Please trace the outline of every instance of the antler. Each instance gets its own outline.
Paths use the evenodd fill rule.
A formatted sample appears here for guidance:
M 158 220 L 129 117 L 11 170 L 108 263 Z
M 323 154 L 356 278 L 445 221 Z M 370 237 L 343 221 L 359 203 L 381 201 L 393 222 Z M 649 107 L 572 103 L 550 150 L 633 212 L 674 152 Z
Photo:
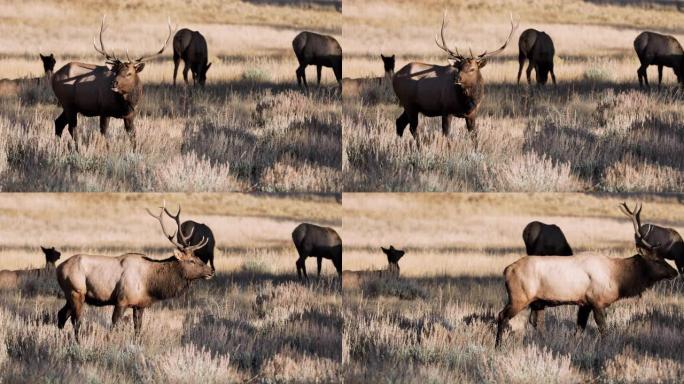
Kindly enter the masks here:
M 481 54 L 477 56 L 477 60 L 480 61 L 500 53 L 501 52 L 505 49 L 511 38 L 516 29 L 517 29 L 518 25 L 517 23 L 514 23 L 513 17 L 511 12 L 510 16 L 511 24 L 511 30 L 506 40 L 502 46 L 498 49 L 494 51 L 490 52 L 486 51 Z
M 120 61 L 116 56 L 107 52 L 104 46 L 102 37 L 103 33 L 106 28 L 105 25 L 106 15 L 103 15 L 99 35 L 100 48 L 97 47 L 96 38 L 94 35 L 93 40 L 94 49 L 106 58 L 106 62 L 110 64 L 114 64 Z
M 636 237 L 648 248 L 653 248 L 644 238 L 641 234 L 640 230 L 641 226 L 640 219 L 640 214 L 642 207 L 641 202 L 637 203 L 633 212 L 628 207 L 624 201 L 619 207 L 622 212 L 627 216 L 631 218 L 634 228 Z
M 435 42 L 438 47 L 448 53 L 448 58 L 454 60 L 461 61 L 465 60 L 465 57 L 459 54 L 457 48 L 455 48 L 455 52 L 449 49 L 447 46 L 444 35 L 445 25 L 446 27 L 447 10 L 445 9 L 444 11 L 442 24 L 440 32 L 441 42 L 437 39 L 437 35 L 435 35 Z
M 179 204 L 177 214 L 174 215 L 169 212 L 164 205 L 163 210 L 167 215 L 175 221 L 178 229 L 178 233 L 180 236 L 180 241 L 184 247 L 188 247 L 190 239 L 194 231 L 194 226 L 190 231 L 189 235 L 185 235 L 182 230 L 182 227 L 180 222 L 180 218 L 181 208 Z
M 168 25 L 169 33 L 165 41 L 158 52 L 148 55 L 146 55 L 142 56 L 137 59 L 134 60 L 137 62 L 141 62 L 143 61 L 159 55 L 162 54 L 166 47 L 167 46 L 172 34 L 173 34 L 174 29 L 171 24 L 170 17 L 168 19 Z
M 178 230 L 174 233 L 170 235 L 167 231 L 162 218 L 163 215 L 166 210 L 165 206 L 165 202 L 164 202 L 159 215 L 153 214 L 150 210 L 146 208 L 146 211 L 153 217 L 158 220 L 161 226 L 164 236 L 176 247 L 181 250 L 184 250 L 186 247 L 182 244 L 178 243 L 176 240 L 176 235 L 180 227 L 178 227 Z

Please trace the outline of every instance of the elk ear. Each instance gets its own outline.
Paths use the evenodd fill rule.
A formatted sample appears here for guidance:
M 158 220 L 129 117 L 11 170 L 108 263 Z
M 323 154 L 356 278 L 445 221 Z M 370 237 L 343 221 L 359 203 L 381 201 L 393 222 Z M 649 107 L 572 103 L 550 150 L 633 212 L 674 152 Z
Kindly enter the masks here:
M 487 63 L 487 59 L 482 59 L 477 61 L 478 67 L 481 68 L 485 67 Z
M 381 249 L 384 253 L 389 255 L 390 251 L 390 250 L 383 247 L 381 247 Z
M 395 59 L 395 54 L 394 54 L 389 58 L 394 59 Z
M 381 53 L 381 57 L 383 60 L 387 58 Z
M 135 69 L 137 73 L 142 72 L 145 66 L 145 63 L 143 62 L 139 63 L 136 63 L 134 66 Z
M 41 245 L 40 247 L 43 252 L 47 252 L 49 250 Z
M 54 58 L 54 54 L 51 53 L 49 56 L 50 58 Z
M 43 53 L 39 53 L 41 59 L 45 59 L 49 56 L 45 56 L 41 54 Z

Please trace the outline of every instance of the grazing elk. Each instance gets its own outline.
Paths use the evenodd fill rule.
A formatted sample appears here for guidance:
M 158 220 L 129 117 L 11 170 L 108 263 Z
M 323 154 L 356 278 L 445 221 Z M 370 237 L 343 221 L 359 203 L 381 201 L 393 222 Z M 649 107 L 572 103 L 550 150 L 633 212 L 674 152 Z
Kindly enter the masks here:
M 475 57 L 471 52 L 470 57 L 462 56 L 457 49 L 453 51 L 448 48 L 445 40 L 444 33 L 446 22 L 446 11 L 445 11 L 440 33 L 441 43 L 435 36 L 435 41 L 438 47 L 446 52 L 453 64 L 444 66 L 414 62 L 408 64 L 398 71 L 393 78 L 393 88 L 404 110 L 396 121 L 396 132 L 401 137 L 408 124 L 414 139 L 418 142 L 418 115 L 422 114 L 428 117 L 442 117 L 442 134 L 449 135 L 451 116 L 465 118 L 467 128 L 476 142 L 477 137 L 476 124 L 476 119 L 479 106 L 484 96 L 484 81 L 479 70 L 486 65 L 488 58 L 502 52 L 506 47 L 517 26 L 511 17 L 511 30 L 504 44 L 497 50 L 490 52 L 486 51 Z
M 502 335 L 510 319 L 527 307 L 540 312 L 546 307 L 562 305 L 579 305 L 577 323 L 581 330 L 585 328 L 591 311 L 600 332 L 605 330 L 605 309 L 617 300 L 638 295 L 659 281 L 676 277 L 678 272 L 658 255 L 658 249 L 647 242 L 640 234 L 637 222 L 633 220 L 635 234 L 642 246 L 641 253 L 628 258 L 611 258 L 601 255 L 588 253 L 577 256 L 550 256 L 544 257 L 526 256 L 506 267 L 504 271 L 508 302 L 497 318 L 496 347 L 500 345 Z M 532 324 L 536 327 L 542 324 Z
M 57 268 L 57 276 L 59 284 L 65 295 L 66 303 L 58 313 L 58 326 L 61 330 L 70 317 L 76 341 L 79 342 L 79 329 L 84 304 L 99 306 L 114 306 L 112 318 L 112 327 L 114 327 L 127 308 L 133 308 L 134 331 L 136 336 L 141 332 L 143 310 L 157 301 L 173 298 L 185 291 L 192 280 L 212 278 L 213 270 L 193 254 L 195 250 L 201 249 L 207 242 L 206 238 L 197 245 L 187 246 L 175 240 L 176 235 L 167 232 L 162 219 L 164 212 L 163 208 L 158 216 L 148 210 L 148 213 L 159 221 L 164 235 L 176 248 L 172 257 L 162 260 L 151 259 L 142 254 L 130 253 L 114 257 L 81 254 L 72 256 Z
M 519 84 L 525 60 L 528 60 L 528 66 L 526 71 L 527 81 L 531 85 L 531 73 L 534 68 L 536 79 L 538 85 L 543 85 L 547 84 L 549 72 L 554 85 L 556 85 L 556 78 L 553 70 L 554 66 L 553 60 L 555 52 L 554 44 L 550 36 L 544 32 L 533 29 L 527 29 L 520 35 L 519 42 L 519 69 L 517 77 L 517 83 Z
M 537 221 L 532 221 L 524 228 L 522 236 L 526 247 L 527 255 L 534 256 L 532 255 L 543 256 L 551 255 L 562 256 L 572 256 L 573 252 L 562 231 L 559 227 L 553 224 L 547 224 Z
M 52 88 L 61 106 L 63 111 L 55 121 L 55 132 L 57 136 L 61 137 L 64 127 L 68 124 L 69 133 L 77 146 L 77 114 L 91 117 L 100 116 L 100 130 L 102 135 L 106 136 L 110 117 L 123 119 L 125 129 L 131 139 L 134 149 L 136 145 L 134 120 L 137 113 L 137 108 L 143 97 L 143 84 L 138 75 L 145 68 L 145 61 L 162 53 L 166 47 L 173 31 L 169 20 L 168 24 L 169 34 L 159 51 L 151 55 L 142 56 L 131 60 L 127 53 L 127 60 L 123 61 L 105 49 L 102 37 L 105 27 L 105 17 L 103 17 L 99 35 L 99 49 L 95 40 L 93 41 L 95 50 L 105 58 L 107 66 L 71 62 L 65 65 L 52 76 Z
M 206 74 L 212 63 L 208 63 L 208 51 L 206 39 L 200 32 L 190 30 L 185 28 L 178 31 L 175 35 L 173 41 L 173 52 L 174 67 L 173 84 L 176 85 L 177 72 L 181 58 L 184 63 L 183 76 L 186 86 L 188 83 L 188 71 L 192 71 L 193 81 L 194 84 L 199 83 L 203 88 L 206 81 Z
M 12 271 L 8 270 L 0 270 L 0 289 L 5 288 L 17 288 L 23 279 L 32 278 L 40 278 L 53 272 L 55 268 L 55 264 L 59 259 L 62 254 L 53 247 L 49 248 L 41 247 L 41 249 L 45 257 L 45 264 L 43 268 L 37 269 L 28 269 Z
M 180 218 L 181 208 L 179 204 L 177 213 L 174 215 L 167 210 L 164 205 L 163 209 L 166 214 L 175 221 L 176 224 L 180 229 L 177 234 L 177 241 L 184 246 L 194 246 L 206 240 L 206 245 L 194 252 L 194 255 L 206 264 L 210 265 L 213 271 L 215 271 L 214 262 L 215 239 L 212 231 L 207 225 L 190 220 L 184 221 L 181 225 Z
M 308 89 L 305 70 L 308 65 L 315 65 L 317 70 L 317 84 L 320 86 L 322 67 L 331 67 L 339 84 L 341 82 L 342 74 L 342 50 L 340 45 L 334 37 L 319 34 L 312 32 L 305 31 L 298 34 L 294 39 L 292 43 L 293 49 L 299 63 L 296 73 L 298 85 L 303 85 Z
M 381 58 L 383 62 L 384 73 L 383 77 L 351 78 L 346 78 L 342 79 L 342 93 L 343 97 L 358 96 L 361 90 L 366 87 L 371 88 L 381 87 L 385 86 L 388 90 L 391 86 L 392 76 L 394 75 L 395 63 L 395 55 L 389 56 L 385 56 L 381 54 Z
M 297 272 L 300 280 L 303 272 L 304 278 L 308 280 L 305 263 L 306 257 L 316 257 L 317 263 L 318 277 L 320 277 L 322 262 L 322 258 L 330 259 L 333 263 L 338 274 L 341 275 L 342 259 L 342 242 L 340 237 L 335 230 L 331 228 L 318 226 L 313 224 L 306 223 L 302 223 L 295 228 L 292 233 L 292 238 L 298 253 L 299 257 L 296 262 Z
M 398 277 L 400 273 L 398 262 L 404 255 L 406 251 L 395 249 L 391 244 L 389 249 L 381 247 L 381 250 L 386 254 L 388 262 L 388 267 L 384 270 L 352 271 L 347 270 L 342 272 L 342 285 L 343 289 L 359 288 L 361 284 L 364 280 L 391 277 Z
M 675 37 L 647 31 L 638 35 L 634 41 L 634 48 L 641 64 L 637 72 L 640 86 L 644 85 L 649 86 L 647 75 L 647 67 L 655 64 L 658 68 L 658 73 L 659 87 L 662 82 L 662 72 L 664 66 L 672 68 L 680 84 L 684 84 L 684 51 L 682 47 Z
M 640 216 L 642 205 L 638 204 L 633 212 L 630 210 L 624 202 L 619 206 L 622 212 L 636 222 L 639 228 L 639 236 L 635 236 L 635 244 L 638 250 L 643 247 L 638 239 L 644 238 L 648 243 L 657 248 L 658 256 L 666 259 L 675 261 L 677 269 L 680 274 L 684 274 L 684 242 L 678 232 L 671 228 L 667 228 L 651 224 L 647 224 L 641 225 Z

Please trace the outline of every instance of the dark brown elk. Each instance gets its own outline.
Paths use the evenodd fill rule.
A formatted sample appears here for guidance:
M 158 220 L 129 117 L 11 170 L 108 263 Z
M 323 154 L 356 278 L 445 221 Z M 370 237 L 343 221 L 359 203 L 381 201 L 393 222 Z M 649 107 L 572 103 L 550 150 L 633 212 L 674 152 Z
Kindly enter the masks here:
M 643 247 L 639 240 L 640 238 L 644 238 L 647 242 L 657 248 L 659 257 L 674 261 L 680 274 L 684 274 L 684 242 L 681 236 L 676 230 L 652 224 L 647 224 L 641 225 L 640 216 L 642 206 L 639 203 L 632 212 L 623 201 L 620 207 L 622 212 L 636 222 L 636 224 L 639 228 L 639 236 L 635 236 L 635 244 L 638 251 Z
M 388 262 L 387 268 L 383 270 L 352 271 L 348 270 L 342 272 L 342 285 L 343 289 L 358 289 L 366 281 L 370 279 L 375 279 L 391 277 L 398 277 L 400 274 L 400 268 L 398 264 L 399 260 L 404 256 L 405 251 L 396 249 L 391 245 L 389 249 L 381 247 L 381 250 L 386 254 Z
M 532 221 L 524 228 L 522 236 L 526 247 L 527 255 L 547 256 L 545 255 L 568 256 L 573 255 L 573 252 L 562 231 L 559 227 L 553 224 L 547 224 L 536 221 Z
M 215 239 L 212 231 L 207 225 L 190 220 L 181 223 L 180 218 L 181 208 L 179 204 L 178 210 L 176 214 L 171 214 L 164 206 L 164 212 L 171 218 L 172 218 L 180 229 L 177 234 L 177 241 L 184 246 L 194 246 L 206 240 L 206 245 L 194 252 L 194 255 L 204 262 L 206 264 L 210 265 L 213 271 L 215 271 L 214 262 Z
M 641 64 L 637 72 L 640 86 L 644 85 L 649 86 L 647 75 L 647 67 L 655 64 L 658 68 L 658 73 L 659 87 L 662 82 L 662 75 L 663 67 L 668 67 L 672 68 L 680 84 L 684 84 L 684 51 L 682 47 L 675 37 L 647 31 L 638 35 L 634 41 L 634 48 Z
M 184 63 L 183 76 L 186 86 L 188 83 L 188 71 L 192 71 L 193 83 L 198 83 L 203 87 L 206 81 L 206 74 L 212 63 L 208 63 L 208 53 L 207 42 L 200 32 L 190 30 L 185 28 L 178 31 L 175 35 L 173 41 L 173 52 L 174 67 L 173 84 L 176 85 L 177 72 L 181 58 Z
M 440 34 L 440 39 L 435 38 L 436 45 L 446 52 L 453 64 L 444 66 L 414 62 L 408 64 L 398 71 L 393 78 L 393 88 L 404 111 L 396 121 L 396 132 L 401 137 L 408 124 L 413 136 L 418 142 L 418 115 L 422 114 L 428 117 L 442 117 L 442 134 L 448 135 L 450 128 L 451 116 L 455 116 L 466 120 L 466 126 L 475 141 L 477 137 L 476 124 L 476 119 L 479 106 L 484 97 L 484 80 L 479 70 L 487 64 L 487 59 L 502 52 L 506 47 L 516 28 L 511 17 L 511 30 L 504 44 L 496 50 L 491 52 L 486 51 L 477 56 L 473 56 L 472 51 L 469 57 L 464 56 L 459 53 L 458 49 L 452 50 L 448 48 L 444 35 L 446 24 L 446 13 L 445 11 Z
M 143 56 L 131 60 L 127 53 L 127 60 L 123 61 L 105 49 L 102 36 L 105 28 L 105 18 L 103 17 L 99 35 L 99 47 L 94 39 L 94 49 L 104 57 L 108 66 L 71 62 L 65 65 L 52 76 L 52 88 L 61 106 L 63 111 L 55 121 L 55 133 L 60 138 L 66 124 L 72 138 L 77 146 L 77 117 L 79 113 L 87 117 L 100 116 L 100 133 L 106 137 L 110 117 L 123 119 L 125 128 L 135 149 L 135 129 L 134 120 L 138 111 L 138 106 L 143 97 L 143 84 L 138 75 L 145 68 L 145 61 L 162 53 L 166 47 L 173 31 L 169 20 L 169 33 L 160 50 L 151 55 Z
M 59 259 L 62 254 L 53 247 L 47 248 L 41 246 L 41 249 L 45 257 L 45 264 L 43 268 L 37 269 L 11 270 L 0 270 L 0 289 L 16 289 L 21 283 L 21 282 L 27 279 L 38 279 L 54 273 L 55 264 Z
M 300 86 L 308 87 L 305 70 L 308 65 L 315 65 L 317 70 L 317 84 L 320 86 L 322 67 L 331 67 L 338 83 L 342 80 L 342 50 L 340 44 L 333 37 L 312 32 L 305 31 L 298 34 L 294 39 L 292 43 L 293 49 L 298 61 L 299 65 L 296 71 L 297 81 Z
M 542 311 L 546 307 L 562 305 L 579 305 L 577 323 L 581 330 L 586 327 L 589 315 L 592 311 L 600 333 L 605 331 L 605 309 L 616 301 L 624 298 L 637 296 L 661 280 L 672 279 L 677 276 L 677 271 L 658 255 L 658 248 L 650 245 L 639 233 L 639 227 L 634 225 L 635 234 L 643 246 L 641 253 L 628 258 L 610 258 L 603 255 L 588 253 L 576 256 L 530 256 L 524 257 L 505 268 L 504 275 L 509 301 L 497 317 L 496 347 L 500 345 L 503 332 L 511 318 L 529 306 L 534 311 Z M 538 322 L 534 327 L 542 327 Z
M 339 276 L 341 275 L 342 261 L 342 242 L 340 237 L 335 230 L 331 228 L 318 226 L 313 224 L 303 223 L 296 227 L 292 233 L 292 238 L 298 253 L 299 257 L 296 263 L 298 277 L 308 279 L 305 262 L 307 257 L 316 257 L 317 263 L 318 277 L 320 277 L 323 258 L 331 260 Z
M 176 233 L 170 234 L 166 230 L 162 217 L 164 213 L 163 207 L 158 216 L 148 212 L 159 221 L 164 235 L 175 247 L 173 256 L 163 260 L 151 259 L 142 254 L 130 253 L 115 257 L 82 254 L 71 257 L 57 268 L 57 279 L 65 295 L 66 303 L 58 314 L 58 326 L 61 330 L 70 317 L 76 341 L 79 342 L 79 330 L 84 303 L 95 306 L 114 306 L 112 319 L 113 328 L 127 309 L 132 307 L 135 336 L 140 334 L 144 309 L 158 301 L 173 298 L 185 291 L 193 280 L 210 278 L 214 275 L 212 269 L 192 254 L 207 243 L 206 239 L 197 245 L 186 246 L 175 240 Z
M 556 85 L 556 80 L 553 61 L 555 53 L 554 45 L 550 36 L 544 32 L 533 29 L 527 29 L 520 35 L 519 42 L 519 69 L 517 79 L 519 85 L 520 79 L 525 61 L 528 60 L 528 66 L 526 72 L 527 82 L 531 85 L 531 73 L 534 68 L 536 79 L 538 85 L 545 85 L 548 80 L 548 75 L 550 74 L 554 85 Z

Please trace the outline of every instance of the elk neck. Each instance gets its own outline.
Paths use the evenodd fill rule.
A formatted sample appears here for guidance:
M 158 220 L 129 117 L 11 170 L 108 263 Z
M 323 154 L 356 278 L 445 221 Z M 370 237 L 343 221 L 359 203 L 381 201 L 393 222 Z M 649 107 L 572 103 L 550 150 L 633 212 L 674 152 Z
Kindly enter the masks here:
M 177 296 L 189 287 L 190 282 L 184 278 L 182 269 L 180 263 L 174 257 L 160 261 L 148 259 L 151 263 L 147 277 L 146 287 L 149 295 L 158 300 L 162 300 Z
M 615 279 L 618 285 L 620 297 L 630 297 L 637 296 L 661 279 L 652 277 L 649 273 L 648 262 L 642 255 L 636 255 L 629 258 L 616 260 Z

